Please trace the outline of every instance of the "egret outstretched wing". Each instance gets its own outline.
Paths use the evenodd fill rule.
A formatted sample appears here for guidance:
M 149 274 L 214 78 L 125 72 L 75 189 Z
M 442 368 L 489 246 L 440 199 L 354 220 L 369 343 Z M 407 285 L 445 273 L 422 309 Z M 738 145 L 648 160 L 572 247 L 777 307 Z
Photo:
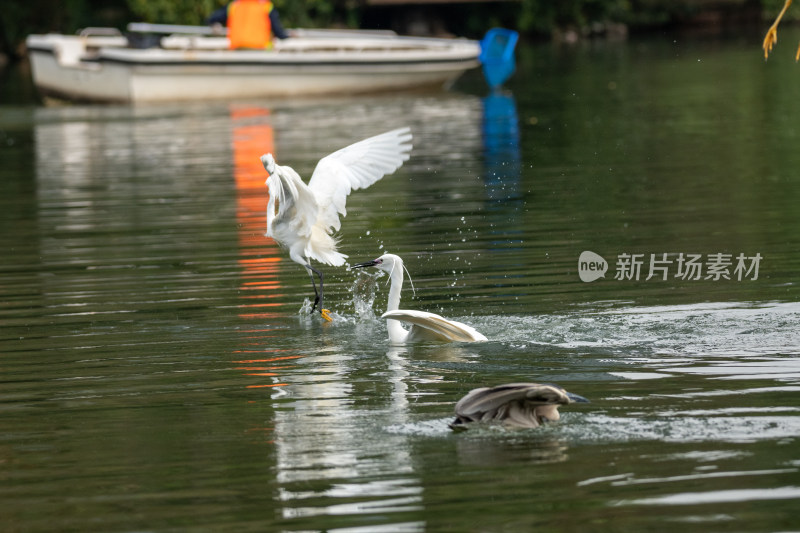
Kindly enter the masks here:
M 426 337 L 430 339 L 455 342 L 466 342 L 487 341 L 486 337 L 470 326 L 462 323 L 446 319 L 434 313 L 412 310 L 396 310 L 384 313 L 381 318 L 398 320 L 413 325 L 410 336 L 421 337 Z M 423 328 L 427 334 L 415 334 L 415 328 Z
M 308 186 L 315 196 L 319 207 L 319 221 L 327 228 L 340 229 L 339 215 L 346 216 L 346 200 L 351 191 L 370 186 L 387 174 L 393 173 L 410 157 L 409 153 L 412 147 L 409 142 L 412 138 L 409 127 L 405 127 L 366 139 L 339 150 L 321 159 L 317 165 L 309 181 Z

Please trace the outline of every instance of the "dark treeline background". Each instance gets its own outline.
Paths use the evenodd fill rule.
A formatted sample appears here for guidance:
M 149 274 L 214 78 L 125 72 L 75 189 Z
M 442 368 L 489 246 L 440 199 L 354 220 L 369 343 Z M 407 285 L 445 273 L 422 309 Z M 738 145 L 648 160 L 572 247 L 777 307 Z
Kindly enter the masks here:
M 613 32 L 644 31 L 676 25 L 698 25 L 715 26 L 748 23 L 759 24 L 775 16 L 785 0 L 517 0 L 459 3 L 398 3 L 390 5 L 371 5 L 369 0 L 273 0 L 286 27 L 335 27 L 391 29 L 403 33 L 455 34 L 478 39 L 489 27 L 502 26 L 518 30 L 526 37 L 566 36 L 570 38 Z M 202 24 L 213 10 L 226 4 L 226 0 L 6 0 L 0 13 L 0 53 L 14 58 L 24 55 L 23 41 L 28 34 L 53 31 L 71 33 L 86 26 L 110 26 L 122 29 L 131 21 L 184 24 Z M 800 17 L 800 7 L 789 11 L 789 18 Z

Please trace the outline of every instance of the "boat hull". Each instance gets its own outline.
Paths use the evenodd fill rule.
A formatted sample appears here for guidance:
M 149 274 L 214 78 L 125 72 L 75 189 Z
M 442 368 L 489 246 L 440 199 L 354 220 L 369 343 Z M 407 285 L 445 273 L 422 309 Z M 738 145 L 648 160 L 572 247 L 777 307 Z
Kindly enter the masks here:
M 358 50 L 350 43 L 345 47 L 333 47 L 312 41 L 306 46 L 299 39 L 281 51 L 245 51 L 189 49 L 131 49 L 110 43 L 93 47 L 68 35 L 29 36 L 28 47 L 35 85 L 44 94 L 72 100 L 113 102 L 145 102 L 354 94 L 404 90 L 450 84 L 465 71 L 478 65 L 479 47 L 471 41 L 458 40 L 451 44 L 435 42 L 436 46 L 415 48 L 395 39 L 389 48 L 363 44 Z

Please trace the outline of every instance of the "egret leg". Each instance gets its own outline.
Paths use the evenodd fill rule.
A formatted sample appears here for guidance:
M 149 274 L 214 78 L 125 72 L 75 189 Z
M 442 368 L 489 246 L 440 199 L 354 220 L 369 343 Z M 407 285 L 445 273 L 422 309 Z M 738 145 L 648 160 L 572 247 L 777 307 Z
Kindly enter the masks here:
M 315 293 L 315 299 L 314 303 L 312 307 L 312 314 L 318 305 L 321 314 L 323 310 L 323 276 L 322 272 L 316 269 L 309 264 L 305 264 L 306 268 L 308 269 L 311 280 Z M 315 284 L 314 273 L 319 277 L 319 291 L 317 291 L 316 282 Z

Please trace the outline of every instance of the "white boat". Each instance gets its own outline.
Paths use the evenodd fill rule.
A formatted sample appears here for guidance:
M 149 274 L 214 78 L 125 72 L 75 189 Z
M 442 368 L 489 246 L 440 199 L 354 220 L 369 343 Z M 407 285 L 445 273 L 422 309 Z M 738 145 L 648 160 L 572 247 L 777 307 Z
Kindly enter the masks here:
M 291 38 L 276 41 L 271 50 L 229 50 L 227 37 L 207 34 L 210 29 L 184 26 L 132 25 L 133 29 L 165 30 L 176 32 L 158 38 L 156 47 L 132 47 L 130 39 L 113 30 L 94 28 L 75 36 L 59 34 L 30 35 L 26 41 L 35 85 L 43 95 L 69 100 L 113 102 L 146 102 L 351 94 L 401 90 L 448 85 L 467 70 L 480 65 L 481 42 L 465 39 L 415 38 L 377 31 L 294 30 Z

